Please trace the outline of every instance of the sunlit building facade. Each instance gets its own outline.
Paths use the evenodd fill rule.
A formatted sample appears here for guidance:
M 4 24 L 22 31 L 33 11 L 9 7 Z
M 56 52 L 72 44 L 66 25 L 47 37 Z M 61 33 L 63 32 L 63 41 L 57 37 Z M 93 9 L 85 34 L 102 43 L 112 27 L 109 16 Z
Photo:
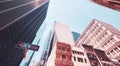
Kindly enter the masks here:
M 79 47 L 80 46 L 82 45 L 80 44 L 85 44 L 93 46 L 95 48 L 105 51 L 105 52 L 109 58 L 115 59 L 119 60 L 120 58 L 120 31 L 115 28 L 111 25 L 105 23 L 101 21 L 94 19 L 85 30 L 77 41 L 75 46 Z
M 72 59 L 74 66 L 91 66 L 88 58 L 87 55 L 82 47 L 77 47 L 73 46 L 71 47 L 72 49 Z
M 74 42 L 72 34 L 69 26 L 61 23 L 55 22 L 55 24 L 53 36 L 52 44 L 51 49 L 51 53 L 49 57 L 47 62 L 47 66 L 65 66 L 65 65 L 69 66 L 73 66 L 72 57 L 72 51 L 71 46 L 73 46 Z

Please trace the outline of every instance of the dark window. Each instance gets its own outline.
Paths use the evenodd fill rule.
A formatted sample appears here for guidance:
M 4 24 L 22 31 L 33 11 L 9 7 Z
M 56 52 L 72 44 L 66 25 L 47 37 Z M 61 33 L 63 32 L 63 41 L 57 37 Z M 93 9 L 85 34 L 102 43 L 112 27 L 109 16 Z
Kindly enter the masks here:
M 118 47 L 120 48 L 120 44 Z
M 74 57 L 74 61 L 76 61 L 76 57 Z
M 67 57 L 64 55 L 62 55 L 62 58 L 65 59 Z
M 72 50 L 73 54 L 84 55 L 84 53 L 83 52 L 73 51 Z
M 65 51 L 65 47 L 62 47 L 62 50 Z
M 84 55 L 84 53 L 83 52 L 79 52 L 80 55 Z
M 74 55 L 74 51 L 72 51 L 73 53 Z
M 87 63 L 87 61 L 88 60 L 84 59 L 85 63 Z
M 120 59 L 118 61 L 120 64 Z
M 78 62 L 83 62 L 83 59 L 81 58 L 77 58 L 78 60 Z

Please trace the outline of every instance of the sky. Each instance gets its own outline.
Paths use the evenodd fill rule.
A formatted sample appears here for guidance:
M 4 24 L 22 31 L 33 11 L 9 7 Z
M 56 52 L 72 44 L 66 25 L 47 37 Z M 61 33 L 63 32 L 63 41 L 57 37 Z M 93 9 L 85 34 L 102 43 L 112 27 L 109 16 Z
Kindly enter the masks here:
M 42 50 L 44 49 L 44 45 L 46 41 L 46 39 L 49 33 L 50 27 L 52 27 L 54 22 L 56 21 L 66 24 L 70 26 L 71 30 L 79 33 L 82 34 L 82 33 L 88 25 L 93 19 L 97 19 L 101 21 L 105 22 L 112 25 L 118 29 L 120 30 L 120 12 L 116 11 L 106 7 L 101 6 L 92 2 L 89 1 L 91 0 L 50 0 L 49 6 L 46 18 L 44 22 L 45 27 L 46 25 L 45 29 L 48 29 L 44 31 L 41 31 L 42 27 L 41 30 L 40 28 L 35 39 L 33 42 L 33 44 L 36 44 L 39 39 L 40 36 L 42 36 L 42 40 L 39 42 L 39 46 L 41 47 L 38 52 L 36 52 L 31 62 L 30 66 L 32 66 L 34 61 L 36 61 L 36 64 L 40 59 L 38 58 L 40 58 L 42 54 Z M 23 61 L 20 66 L 23 66 L 25 58 L 24 60 L 23 58 Z M 29 50 L 28 55 L 31 55 L 32 52 L 30 51 Z M 39 33 L 43 32 L 43 34 L 42 35 Z
M 52 22 L 56 21 L 66 24 L 70 26 L 71 30 L 77 32 L 81 34 L 85 29 L 88 25 L 93 19 L 97 19 L 101 21 L 105 22 L 112 25 L 116 28 L 120 30 L 120 12 L 116 11 L 106 7 L 104 7 L 92 2 L 89 1 L 91 0 L 50 0 L 48 11 L 46 20 L 44 21 L 48 22 L 48 24 L 52 23 Z

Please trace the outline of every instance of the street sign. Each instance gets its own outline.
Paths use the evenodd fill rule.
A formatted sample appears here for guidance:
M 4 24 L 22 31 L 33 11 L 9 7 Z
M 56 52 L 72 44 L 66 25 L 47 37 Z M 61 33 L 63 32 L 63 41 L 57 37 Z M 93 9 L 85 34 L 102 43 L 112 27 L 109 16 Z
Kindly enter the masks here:
M 34 45 L 30 43 L 19 42 L 15 47 L 18 48 L 22 49 L 26 49 L 36 51 L 38 51 L 39 47 L 38 45 Z

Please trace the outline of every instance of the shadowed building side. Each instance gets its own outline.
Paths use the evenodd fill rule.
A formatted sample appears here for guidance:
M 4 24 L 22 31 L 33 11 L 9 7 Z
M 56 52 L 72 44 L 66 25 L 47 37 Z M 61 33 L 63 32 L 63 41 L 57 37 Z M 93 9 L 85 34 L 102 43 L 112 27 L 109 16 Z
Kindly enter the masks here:
M 47 1 L 45 2 L 44 3 L 44 4 L 39 7 L 26 15 L 18 20 L 12 23 L 11 22 L 8 23 L 11 23 L 9 26 L 5 25 L 6 27 L 2 29 L 0 29 L 0 66 L 19 66 L 20 63 L 23 58 L 23 50 L 22 50 L 15 48 L 15 45 L 20 41 L 29 42 L 27 43 L 32 43 L 32 42 L 36 35 L 37 30 L 39 29 L 44 20 L 46 16 L 48 5 L 49 2 Z M 10 15 L 9 17 L 11 17 Z

